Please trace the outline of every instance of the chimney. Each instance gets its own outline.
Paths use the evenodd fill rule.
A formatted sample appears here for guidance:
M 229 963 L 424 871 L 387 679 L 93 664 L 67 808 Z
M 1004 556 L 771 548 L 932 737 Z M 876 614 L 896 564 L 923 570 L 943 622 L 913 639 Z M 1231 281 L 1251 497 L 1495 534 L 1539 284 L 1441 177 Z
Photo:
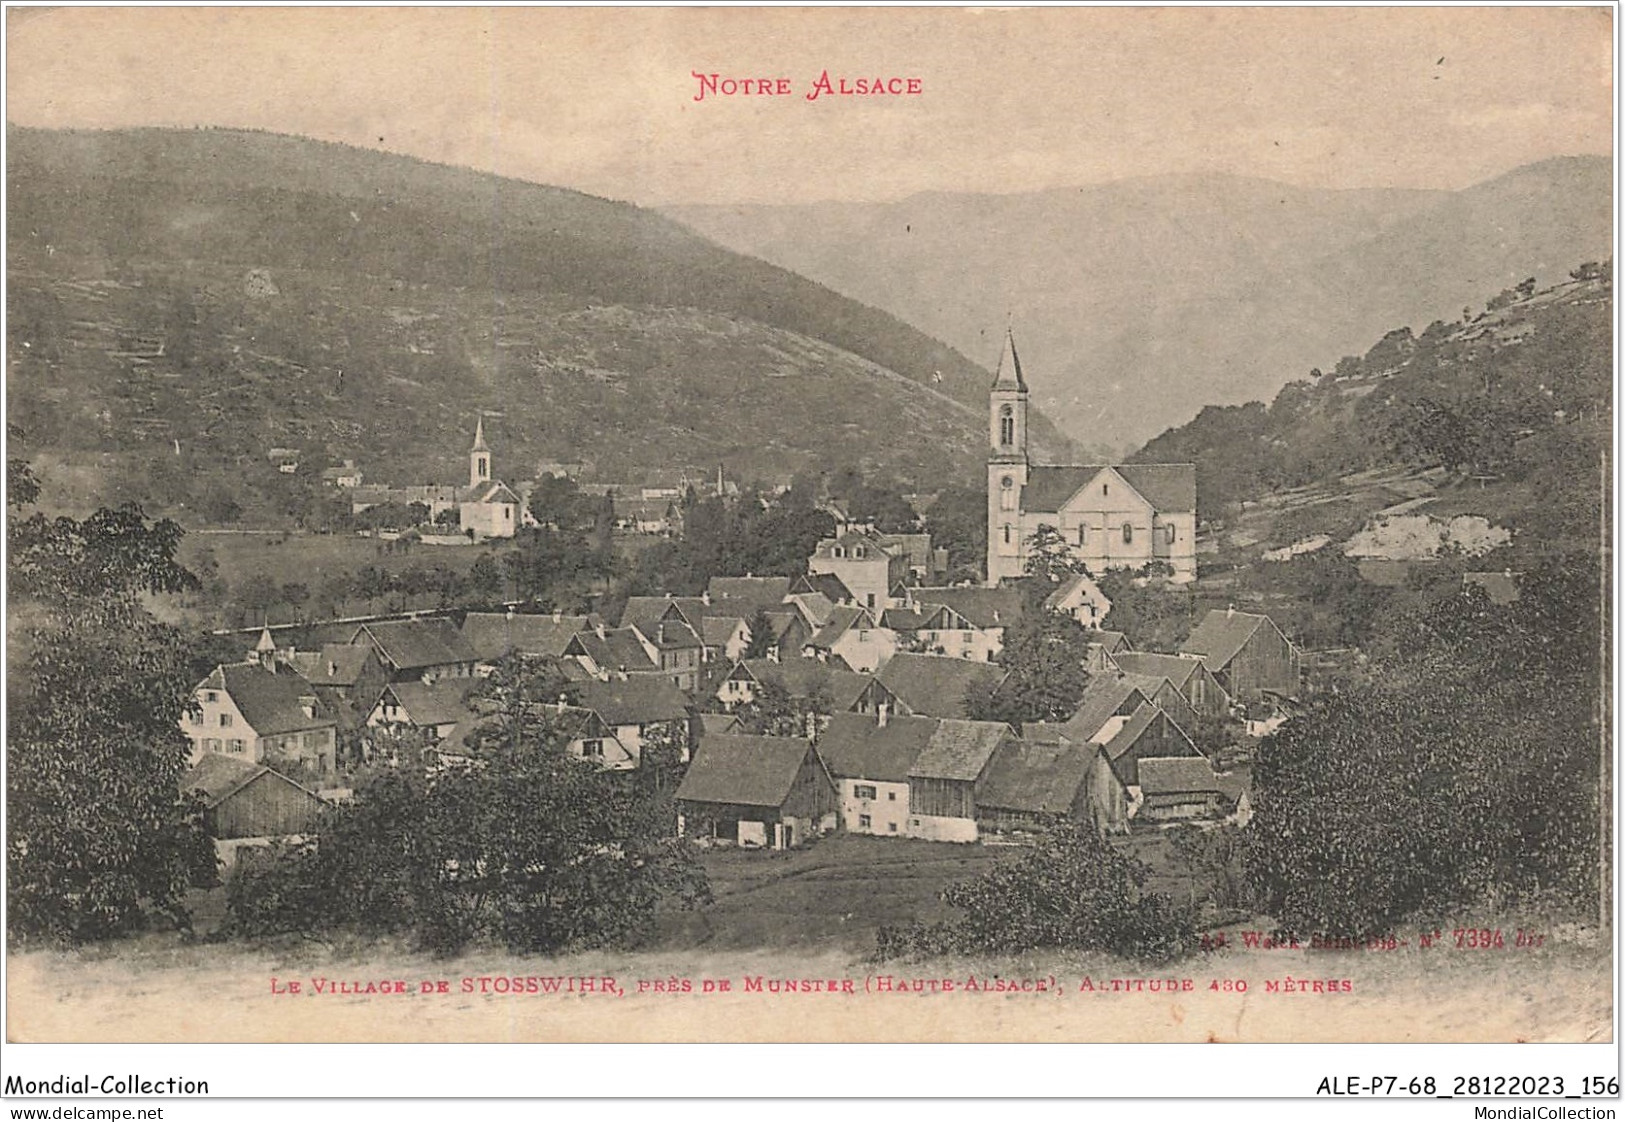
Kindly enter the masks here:
M 1226 618 L 1228 619 L 1234 617 L 1235 611 L 1234 603 L 1227 605 Z
M 816 743 L 818 735 L 818 718 L 816 713 L 808 712 L 805 716 L 806 739 L 810 742 Z
M 887 727 L 889 718 L 889 707 L 887 703 L 883 701 L 877 705 L 877 727 L 883 729 Z
M 711 603 L 711 596 L 708 590 L 706 590 L 701 593 L 701 600 L 703 605 L 709 606 Z
M 299 704 L 303 712 L 306 719 L 314 719 L 316 714 L 315 711 L 317 699 L 314 695 L 303 695 L 299 697 Z
M 330 678 L 336 676 L 337 667 L 336 662 L 330 659 L 327 664 L 327 676 Z
M 556 712 L 561 715 L 565 712 L 567 701 L 565 694 L 560 694 L 556 703 Z
M 506 608 L 506 619 L 511 621 L 515 615 L 514 605 L 510 604 Z
M 605 626 L 603 622 L 599 621 L 594 624 L 594 631 L 598 639 L 602 641 L 607 639 L 607 635 Z
M 552 614 L 552 621 L 556 624 L 562 622 L 562 609 L 556 606 Z

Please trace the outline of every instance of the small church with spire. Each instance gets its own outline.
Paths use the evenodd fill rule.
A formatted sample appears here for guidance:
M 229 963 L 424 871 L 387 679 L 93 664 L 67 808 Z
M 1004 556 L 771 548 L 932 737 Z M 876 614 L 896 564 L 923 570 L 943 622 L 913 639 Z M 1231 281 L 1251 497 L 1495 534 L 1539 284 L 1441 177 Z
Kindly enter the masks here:
M 459 490 L 457 496 L 460 528 L 475 538 L 510 538 L 514 536 L 520 519 L 520 498 L 502 482 L 494 479 L 492 453 L 483 433 L 483 416 L 477 419 L 473 444 L 469 451 L 469 485 Z
M 1196 477 L 1194 464 L 1038 465 L 1030 457 L 1028 433 L 1029 391 L 1011 332 L 1008 328 L 990 394 L 990 451 L 988 462 L 987 584 L 992 587 L 1025 574 L 1031 540 L 1042 525 L 1055 529 L 1074 557 L 1097 576 L 1114 567 L 1142 571 L 1155 562 L 1164 562 L 1176 583 L 1195 580 Z

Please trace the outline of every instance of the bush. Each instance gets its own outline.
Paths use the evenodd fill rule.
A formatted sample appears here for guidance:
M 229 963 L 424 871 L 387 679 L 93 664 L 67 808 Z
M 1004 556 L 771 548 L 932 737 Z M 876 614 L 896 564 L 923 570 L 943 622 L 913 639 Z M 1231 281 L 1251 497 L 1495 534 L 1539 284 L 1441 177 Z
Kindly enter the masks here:
M 1140 961 L 1166 962 L 1194 951 L 1197 941 L 1194 916 L 1164 895 L 1143 890 L 1150 871 L 1144 864 L 1118 851 L 1092 827 L 1065 821 L 1056 825 L 1034 849 L 973 879 L 948 887 L 941 898 L 965 914 L 953 923 L 883 928 L 877 935 L 877 954 L 882 958 L 930 957 L 949 953 L 1006 954 L 1053 948 L 1103 951 Z

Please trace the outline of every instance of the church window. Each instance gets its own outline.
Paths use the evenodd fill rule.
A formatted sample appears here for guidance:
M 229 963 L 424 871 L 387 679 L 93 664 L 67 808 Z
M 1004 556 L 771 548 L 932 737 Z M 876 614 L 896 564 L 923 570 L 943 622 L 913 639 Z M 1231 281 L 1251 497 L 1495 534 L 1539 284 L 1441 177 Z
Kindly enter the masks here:
M 1000 445 L 1009 446 L 1014 444 L 1014 421 L 1012 406 L 1006 405 L 1000 409 Z
M 1130 523 L 1125 522 L 1122 527 L 1122 535 L 1124 544 L 1132 544 L 1133 540 L 1133 528 Z
M 1174 525 L 1170 524 L 1166 527 L 1166 539 L 1168 544 L 1171 545 L 1174 543 L 1176 535 L 1176 529 Z
M 1102 495 L 1104 496 L 1109 495 L 1109 483 L 1102 483 Z
M 1017 499 L 1013 477 L 1006 475 L 1000 479 L 1000 509 L 1008 511 L 1015 510 Z
M 1086 542 L 1086 527 L 1080 524 L 1077 529 L 1077 544 L 1082 547 Z
M 1007 545 L 1011 543 L 1011 527 L 1008 523 L 1003 526 L 1003 542 Z

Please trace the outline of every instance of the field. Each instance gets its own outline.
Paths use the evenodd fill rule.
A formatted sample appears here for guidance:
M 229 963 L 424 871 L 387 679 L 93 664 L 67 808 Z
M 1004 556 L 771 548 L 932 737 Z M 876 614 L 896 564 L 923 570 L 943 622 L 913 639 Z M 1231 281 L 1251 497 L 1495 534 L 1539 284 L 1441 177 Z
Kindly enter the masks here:
M 751 948 L 842 951 L 863 956 L 875 948 L 875 931 L 883 925 L 949 919 L 952 912 L 937 899 L 944 886 L 980 873 L 1013 850 L 902 839 L 837 834 L 802 850 L 774 853 L 733 848 L 709 850 L 703 858 L 715 902 L 704 910 L 664 915 L 654 946 L 661 949 L 732 950 Z

